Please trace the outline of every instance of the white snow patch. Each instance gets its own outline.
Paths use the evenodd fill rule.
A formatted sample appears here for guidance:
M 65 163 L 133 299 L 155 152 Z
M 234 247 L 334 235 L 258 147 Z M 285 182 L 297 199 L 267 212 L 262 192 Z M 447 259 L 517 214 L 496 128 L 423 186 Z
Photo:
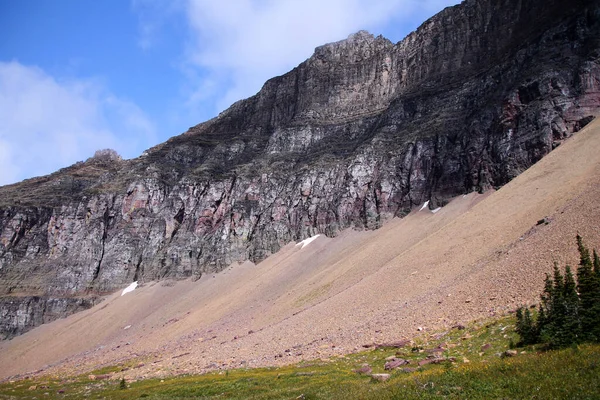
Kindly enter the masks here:
M 303 248 L 319 237 L 320 236 L 319 234 L 312 237 L 306 239 L 296 244 L 296 246 L 300 246 L 301 244 L 301 249 Z
M 441 207 L 439 207 L 433 210 L 430 211 L 435 214 L 436 213 L 441 210 Z
M 420 209 L 419 211 L 421 211 L 426 208 L 428 207 L 430 201 L 428 201 L 430 200 L 426 201 Z
M 123 290 L 121 296 L 125 295 L 127 293 L 131 292 L 136 289 L 137 285 L 138 287 L 138 282 L 136 281 L 135 281 L 129 285 L 129 286 L 124 289 Z

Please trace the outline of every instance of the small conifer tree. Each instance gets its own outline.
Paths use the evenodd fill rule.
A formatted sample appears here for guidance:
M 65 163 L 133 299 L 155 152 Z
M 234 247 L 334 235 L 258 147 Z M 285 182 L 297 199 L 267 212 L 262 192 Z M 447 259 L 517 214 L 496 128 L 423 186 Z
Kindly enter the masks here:
M 520 308 L 517 312 L 517 320 L 515 329 L 521 338 L 520 345 L 543 343 L 551 348 L 562 347 L 581 342 L 600 342 L 600 258 L 594 249 L 592 257 L 581 237 L 577 234 L 577 244 L 580 255 L 580 263 L 577 270 L 577 279 L 576 281 L 570 266 L 566 266 L 564 276 L 555 262 L 553 276 L 547 274 L 536 321 L 528 309 Z
M 584 245 L 581 237 L 577 234 L 577 239 L 580 256 L 580 264 L 577 271 L 578 284 L 577 287 L 579 293 L 580 307 L 582 339 L 586 341 L 600 341 L 600 307 L 600 279 L 597 273 L 598 269 L 597 265 L 600 265 L 597 254 L 594 250 L 594 262 L 589 255 L 589 251 Z
M 546 343 L 550 341 L 551 331 L 551 323 L 553 315 L 552 308 L 552 301 L 554 294 L 554 284 L 552 279 L 549 274 L 546 274 L 544 290 L 541 296 L 541 303 L 539 307 L 539 314 L 537 322 L 537 330 L 539 333 L 539 340 Z
M 565 271 L 562 301 L 564 304 L 564 321 L 561 328 L 563 340 L 562 346 L 579 342 L 582 336 L 581 326 L 579 313 L 580 309 L 579 299 L 576 287 L 577 286 L 575 280 L 571 271 L 571 267 L 567 265 Z
M 594 272 L 596 275 L 600 275 L 600 258 L 598 255 L 596 250 L 594 248 L 593 253 L 593 268 Z
M 516 316 L 517 320 L 516 327 L 516 332 L 521 336 L 521 342 L 518 343 L 518 345 L 528 345 L 538 343 L 538 333 L 533 319 L 531 313 L 529 309 L 525 307 L 521 307 L 517 309 Z

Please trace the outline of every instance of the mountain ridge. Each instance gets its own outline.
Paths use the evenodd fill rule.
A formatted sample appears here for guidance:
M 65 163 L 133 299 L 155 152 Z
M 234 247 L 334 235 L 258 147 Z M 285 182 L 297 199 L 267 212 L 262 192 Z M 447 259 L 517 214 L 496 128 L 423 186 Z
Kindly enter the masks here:
M 335 236 L 346 228 L 373 229 L 394 217 L 406 215 L 414 206 L 430 200 L 431 207 L 441 206 L 457 195 L 503 186 L 591 120 L 600 105 L 599 6 L 593 1 L 560 2 L 507 0 L 500 6 L 489 0 L 470 0 L 440 12 L 397 44 L 361 33 L 343 41 L 318 47 L 314 55 L 287 74 L 268 80 L 258 94 L 233 105 L 218 116 L 147 151 L 138 159 L 119 161 L 100 157 L 63 169 L 59 173 L 0 188 L 0 332 L 7 338 L 74 310 L 64 303 L 48 314 L 45 305 L 57 300 L 76 303 L 75 309 L 86 308 L 77 302 L 103 295 L 135 281 L 195 278 L 242 260 L 258 262 L 293 241 L 320 234 Z

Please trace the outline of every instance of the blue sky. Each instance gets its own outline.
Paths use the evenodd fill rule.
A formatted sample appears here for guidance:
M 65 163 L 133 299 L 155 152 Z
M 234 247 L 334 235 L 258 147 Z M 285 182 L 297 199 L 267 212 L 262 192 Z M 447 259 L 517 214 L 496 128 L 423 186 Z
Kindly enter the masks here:
M 46 174 L 92 156 L 95 150 L 112 147 L 125 158 L 137 157 L 144 150 L 186 130 L 192 126 L 215 116 L 235 101 L 254 95 L 268 78 L 285 73 L 309 57 L 316 46 L 343 39 L 361 29 L 385 36 L 394 42 L 399 41 L 426 19 L 447 6 L 457 4 L 458 0 L 91 0 L 0 0 L 0 88 L 0 185 L 16 182 L 26 178 Z

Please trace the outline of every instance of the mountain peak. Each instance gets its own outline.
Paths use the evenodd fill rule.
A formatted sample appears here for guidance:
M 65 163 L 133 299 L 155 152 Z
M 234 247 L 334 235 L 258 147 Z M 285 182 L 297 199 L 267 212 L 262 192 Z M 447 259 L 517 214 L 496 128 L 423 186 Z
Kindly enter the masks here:
M 346 58 L 350 58 L 350 61 L 357 61 L 362 59 L 371 57 L 375 53 L 385 48 L 390 48 L 394 46 L 389 40 L 381 36 L 376 37 L 364 29 L 350 35 L 345 39 L 320 46 L 315 49 L 314 57 L 321 59 L 328 58 L 337 59 Z
M 352 41 L 356 42 L 361 41 L 373 41 L 375 40 L 375 36 L 369 32 L 365 30 L 360 30 L 357 32 L 349 35 L 347 39 L 345 40 L 350 41 Z

